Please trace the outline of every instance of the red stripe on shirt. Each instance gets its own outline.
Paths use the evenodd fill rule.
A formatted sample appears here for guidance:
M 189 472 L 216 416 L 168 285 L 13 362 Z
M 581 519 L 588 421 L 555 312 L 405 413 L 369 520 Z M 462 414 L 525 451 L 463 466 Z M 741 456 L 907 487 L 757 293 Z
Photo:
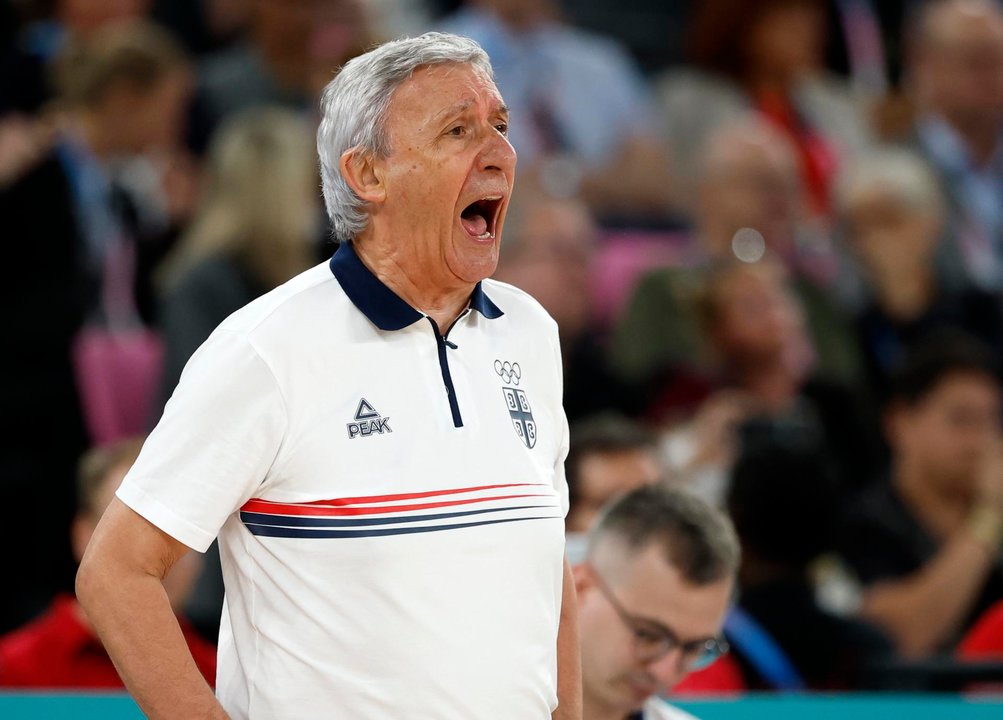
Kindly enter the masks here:
M 340 506 L 367 503 L 388 502 L 454 494 L 459 494 L 501 488 L 542 486 L 542 483 L 513 483 L 511 484 L 501 484 L 463 488 L 427 491 L 408 493 L 357 497 L 310 501 L 296 504 L 303 505 Z
M 327 507 L 312 505 L 278 503 L 265 500 L 251 499 L 241 507 L 241 511 L 275 515 L 314 516 L 343 516 L 385 514 L 407 511 L 430 509 L 508 499 L 536 497 L 552 497 L 545 494 L 517 494 L 480 498 L 400 505 L 367 506 L 353 507 Z

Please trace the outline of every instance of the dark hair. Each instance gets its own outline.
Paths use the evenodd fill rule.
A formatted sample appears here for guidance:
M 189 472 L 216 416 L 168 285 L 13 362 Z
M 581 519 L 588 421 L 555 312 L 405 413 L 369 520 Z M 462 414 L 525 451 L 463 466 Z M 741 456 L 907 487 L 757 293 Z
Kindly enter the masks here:
M 757 558 L 800 571 L 819 555 L 831 548 L 834 541 L 840 490 L 833 466 L 816 442 L 762 444 L 744 448 L 733 470 L 727 503 L 729 512 L 743 547 Z
M 580 481 L 580 469 L 585 458 L 594 455 L 612 454 L 640 450 L 654 450 L 657 446 L 657 439 L 655 433 L 644 425 L 614 413 L 607 413 L 586 418 L 570 428 L 570 445 L 565 467 L 569 490 L 569 505 L 574 507 L 578 499 L 578 485 Z
M 976 374 L 985 376 L 998 385 L 1001 379 L 999 366 L 991 350 L 982 343 L 964 332 L 954 329 L 942 329 L 929 334 L 911 351 L 893 378 L 891 399 L 910 405 L 918 404 L 949 375 L 960 374 Z
M 639 551 L 654 543 L 660 544 L 667 562 L 678 570 L 688 582 L 698 585 L 706 585 L 734 575 L 739 564 L 740 552 L 735 532 L 731 522 L 724 514 L 703 500 L 685 491 L 658 485 L 636 488 L 612 503 L 606 508 L 590 536 L 590 553 L 597 543 L 611 536 L 622 541 L 633 551 Z
M 98 104 L 112 87 L 120 83 L 145 92 L 155 86 L 171 73 L 186 67 L 187 60 L 183 50 L 168 32 L 150 21 L 134 20 L 105 27 L 86 37 L 73 37 L 54 61 L 54 78 L 60 99 L 67 105 L 89 107 Z

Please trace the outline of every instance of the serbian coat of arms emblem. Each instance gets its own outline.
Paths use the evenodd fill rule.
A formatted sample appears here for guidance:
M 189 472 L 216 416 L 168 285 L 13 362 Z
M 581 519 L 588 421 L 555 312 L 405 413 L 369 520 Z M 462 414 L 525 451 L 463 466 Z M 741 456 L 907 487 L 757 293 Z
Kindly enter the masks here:
M 527 447 L 531 449 L 535 446 L 537 438 L 537 427 L 527 395 L 524 391 L 511 385 L 518 386 L 522 376 L 522 372 L 518 363 L 496 360 L 494 364 L 495 371 L 506 385 L 502 389 L 508 411 L 516 434 Z

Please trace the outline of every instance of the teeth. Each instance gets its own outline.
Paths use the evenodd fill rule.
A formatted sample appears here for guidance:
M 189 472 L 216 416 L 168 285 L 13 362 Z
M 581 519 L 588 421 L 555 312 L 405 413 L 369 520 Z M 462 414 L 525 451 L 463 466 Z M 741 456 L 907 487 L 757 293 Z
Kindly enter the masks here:
M 484 233 L 478 236 L 477 235 L 478 239 L 494 239 L 494 233 L 493 233 L 489 231 L 485 231 Z

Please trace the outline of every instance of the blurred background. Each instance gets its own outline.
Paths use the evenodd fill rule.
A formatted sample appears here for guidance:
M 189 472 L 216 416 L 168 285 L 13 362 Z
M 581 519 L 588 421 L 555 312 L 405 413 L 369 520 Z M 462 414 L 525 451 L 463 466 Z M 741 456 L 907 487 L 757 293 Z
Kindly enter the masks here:
M 0 359 L 0 489 L 10 508 L 0 526 L 0 687 L 116 687 L 72 598 L 74 570 L 96 521 L 171 393 L 189 356 L 228 314 L 334 252 L 321 204 L 314 146 L 318 94 L 345 61 L 380 41 L 436 28 L 471 36 L 485 47 L 512 115 L 510 138 L 519 154 L 518 177 L 496 276 L 536 296 L 559 323 L 565 363 L 565 404 L 571 425 L 569 552 L 574 552 L 601 506 L 627 489 L 655 481 L 683 486 L 728 509 L 744 547 L 737 609 L 748 622 L 725 626 L 734 652 L 677 688 L 678 694 L 867 689 L 1001 692 L 1003 679 L 1003 4 L 989 0 L 0 0 L 0 312 L 8 348 Z M 172 599 L 209 678 L 223 592 L 213 551 L 177 571 Z M 61 660 L 32 653 L 46 632 L 76 659 L 59 673 Z

